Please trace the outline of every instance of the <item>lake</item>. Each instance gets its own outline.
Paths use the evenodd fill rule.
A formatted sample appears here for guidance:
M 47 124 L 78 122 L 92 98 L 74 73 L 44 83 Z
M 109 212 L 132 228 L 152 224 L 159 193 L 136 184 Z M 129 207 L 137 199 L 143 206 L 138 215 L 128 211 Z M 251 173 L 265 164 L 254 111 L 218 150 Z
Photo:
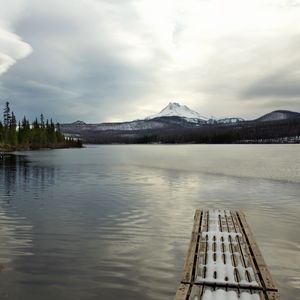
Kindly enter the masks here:
M 223 208 L 243 211 L 254 234 L 283 299 L 296 299 L 300 292 L 300 145 L 112 145 L 108 146 L 88 146 L 82 149 L 49 150 L 24 152 L 0 162 L 0 299 L 36 300 L 101 299 L 172 299 L 178 286 L 190 237 L 195 209 Z

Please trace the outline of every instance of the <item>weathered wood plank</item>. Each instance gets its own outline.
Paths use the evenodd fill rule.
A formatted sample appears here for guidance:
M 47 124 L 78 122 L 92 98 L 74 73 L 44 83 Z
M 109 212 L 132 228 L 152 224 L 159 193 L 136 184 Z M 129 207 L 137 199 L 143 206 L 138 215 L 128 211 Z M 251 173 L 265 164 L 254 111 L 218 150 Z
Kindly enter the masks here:
M 269 292 L 269 291 L 265 294 L 267 294 L 267 299 L 270 300 L 280 300 L 280 296 L 278 292 Z
M 238 219 L 240 223 L 242 229 L 244 233 L 245 240 L 246 240 L 255 265 L 255 267 L 257 267 L 259 271 L 259 275 L 263 281 L 262 284 L 266 289 L 266 290 L 270 290 L 277 291 L 277 289 L 274 283 L 270 273 L 268 269 L 261 253 L 255 239 L 253 234 L 247 222 L 246 221 L 245 215 L 241 212 L 237 212 Z
M 203 292 L 204 287 L 201 285 L 192 285 L 191 287 L 191 291 L 188 299 L 191 300 L 197 299 L 201 299 L 201 296 Z
M 199 238 L 198 243 L 198 248 L 197 252 L 195 256 L 196 257 L 195 268 L 195 277 L 200 275 L 204 275 L 203 273 L 204 269 L 199 268 L 200 265 L 204 265 L 206 264 L 207 256 L 207 244 L 206 239 L 202 234 L 202 233 L 207 231 L 208 230 L 209 212 L 210 211 L 202 211 L 202 218 L 200 226 Z
M 201 223 L 200 232 L 203 232 L 208 230 L 208 211 L 202 211 L 202 218 Z
M 254 261 L 252 260 L 254 259 L 249 250 L 248 245 L 248 244 L 244 235 L 244 233 L 240 242 L 239 241 L 239 246 L 242 254 L 244 258 L 245 263 L 247 267 L 252 267 L 255 277 L 255 279 L 259 285 L 261 288 L 262 286 L 261 279 L 259 275 L 259 271 L 255 265 Z M 242 230 L 239 224 L 239 222 L 238 217 L 236 212 L 231 212 L 231 217 L 235 227 L 235 229 L 237 232 L 241 232 Z
M 184 269 L 181 282 L 184 283 L 192 283 L 193 279 L 193 273 L 196 256 L 195 254 L 196 252 L 199 235 L 196 233 L 192 233 L 192 234 L 189 247 L 188 250 L 185 262 Z
M 188 250 L 185 262 L 184 269 L 181 282 L 184 283 L 191 283 L 193 279 L 194 271 L 196 260 L 196 256 L 198 245 L 200 228 L 201 228 L 202 215 L 202 211 L 199 209 L 197 209 L 194 218 L 194 224 L 193 226 L 191 238 Z
M 181 283 L 178 289 L 174 298 L 174 300 L 188 300 L 188 297 L 190 289 L 190 285 L 188 284 L 183 284 Z
M 261 291 L 259 292 L 260 300 L 268 300 L 266 296 L 265 292 Z
M 192 233 L 199 233 L 200 231 L 201 226 L 202 212 L 200 209 L 196 209 L 194 219 L 194 223 L 192 231 Z

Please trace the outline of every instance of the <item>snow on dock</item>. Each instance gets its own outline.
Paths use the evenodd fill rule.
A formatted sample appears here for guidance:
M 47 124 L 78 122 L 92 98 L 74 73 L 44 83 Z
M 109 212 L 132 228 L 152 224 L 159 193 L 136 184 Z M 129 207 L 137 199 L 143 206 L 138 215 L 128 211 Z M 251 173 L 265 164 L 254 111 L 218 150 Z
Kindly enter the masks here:
M 267 267 L 243 213 L 226 210 L 215 210 L 203 211 L 198 209 L 195 214 L 193 230 L 180 285 L 174 300 L 279 300 L 280 298 Z

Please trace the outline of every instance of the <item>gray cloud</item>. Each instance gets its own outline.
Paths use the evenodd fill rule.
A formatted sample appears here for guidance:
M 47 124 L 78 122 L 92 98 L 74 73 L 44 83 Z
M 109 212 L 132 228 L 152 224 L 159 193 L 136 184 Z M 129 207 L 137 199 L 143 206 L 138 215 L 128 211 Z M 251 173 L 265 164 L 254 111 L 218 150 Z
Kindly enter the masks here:
M 300 100 L 300 92 L 299 81 L 297 82 L 292 82 L 287 80 L 283 78 L 283 79 L 279 78 L 278 80 L 274 80 L 273 78 L 268 78 L 267 80 L 261 81 L 255 85 L 247 89 L 244 94 L 247 98 L 256 97 L 263 97 L 267 96 L 284 98 L 293 97 L 297 97 L 299 102 Z
M 290 68 L 276 73 L 261 79 L 255 82 L 243 91 L 242 95 L 248 98 L 274 97 L 275 98 L 279 97 L 284 99 L 289 98 L 296 98 L 300 103 L 300 72 L 297 70 L 300 70 L 300 60 L 296 65 L 290 66 Z
M 0 18 L 14 36 L 17 43 L 6 49 L 21 49 L 18 55 L 6 57 L 0 50 L 0 74 L 3 69 L 0 79 L 0 101 L 10 100 L 18 116 L 25 114 L 32 118 L 42 112 L 60 121 L 72 121 L 78 119 L 93 122 L 141 118 L 156 112 L 170 101 L 177 100 L 204 114 L 217 116 L 236 115 L 251 117 L 267 112 L 266 109 L 282 108 L 300 110 L 297 100 L 300 95 L 299 83 L 299 34 L 296 23 L 300 16 L 300 8 L 293 6 L 298 1 L 275 1 L 273 6 L 266 0 L 254 0 L 241 4 L 233 0 L 229 0 L 226 5 L 222 2 L 188 0 L 184 3 L 180 1 L 131 0 L 107 1 L 102 0 L 62 1 L 13 0 L 4 13 L 0 11 Z M 31 47 L 33 52 L 29 55 Z

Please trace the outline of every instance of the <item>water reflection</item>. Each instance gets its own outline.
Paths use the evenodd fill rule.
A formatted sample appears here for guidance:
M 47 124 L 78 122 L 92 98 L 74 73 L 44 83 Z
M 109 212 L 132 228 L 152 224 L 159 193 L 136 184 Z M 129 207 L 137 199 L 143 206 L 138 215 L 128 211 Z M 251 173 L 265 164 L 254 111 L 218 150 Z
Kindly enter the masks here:
M 0 298 L 20 299 L 16 294 L 23 294 L 23 289 L 17 282 L 26 280 L 26 274 L 30 273 L 31 267 L 26 268 L 27 262 L 32 261 L 35 253 L 34 244 L 34 220 L 29 212 L 38 212 L 40 207 L 31 201 L 42 199 L 41 195 L 45 192 L 46 187 L 55 183 L 57 173 L 53 167 L 45 166 L 37 166 L 30 162 L 25 155 L 4 154 L 0 161 L 0 177 L 1 181 L 0 190 L 0 265 L 1 273 L 0 294 Z M 26 202 L 31 202 L 28 206 Z
M 0 228 L 6 228 L 0 234 L 1 242 L 6 250 L 0 250 L 0 261 L 6 266 L 0 274 L 0 300 L 6 295 L 11 299 L 64 299 L 171 299 L 179 281 L 188 244 L 195 208 L 220 208 L 239 209 L 245 212 L 272 273 L 279 284 L 283 298 L 293 299 L 298 292 L 299 268 L 294 262 L 299 258 L 299 221 L 300 205 L 298 199 L 300 194 L 299 175 L 291 176 L 300 170 L 300 156 L 294 147 L 284 149 L 286 153 L 280 161 L 282 148 L 243 147 L 171 146 L 144 147 L 134 146 L 104 146 L 81 149 L 30 152 L 23 156 L 16 156 L 0 163 L 1 184 L 0 189 Z M 241 166 L 251 166 L 252 170 L 244 170 Z M 276 172 L 284 166 L 280 175 Z
M 1 275 L 3 274 L 12 273 L 14 268 L 14 261 L 16 257 L 32 255 L 31 249 L 32 247 L 32 224 L 17 211 L 11 203 L 17 189 L 20 173 L 23 174 L 23 168 L 27 161 L 22 157 L 11 155 L 4 155 L 0 161 L 0 176 L 1 180 L 0 195 L 1 195 L 0 202 L 0 249 L 0 269 Z
M 53 185 L 55 182 L 57 174 L 58 174 L 57 169 L 52 166 L 37 166 L 29 162 L 25 155 L 21 155 L 5 154 L 0 161 L 0 177 L 2 180 L 2 185 L 4 189 L 4 194 L 5 200 L 9 202 L 13 197 L 18 189 L 21 187 L 27 192 L 29 186 L 31 188 L 35 186 L 37 190 L 44 190 L 46 186 Z

